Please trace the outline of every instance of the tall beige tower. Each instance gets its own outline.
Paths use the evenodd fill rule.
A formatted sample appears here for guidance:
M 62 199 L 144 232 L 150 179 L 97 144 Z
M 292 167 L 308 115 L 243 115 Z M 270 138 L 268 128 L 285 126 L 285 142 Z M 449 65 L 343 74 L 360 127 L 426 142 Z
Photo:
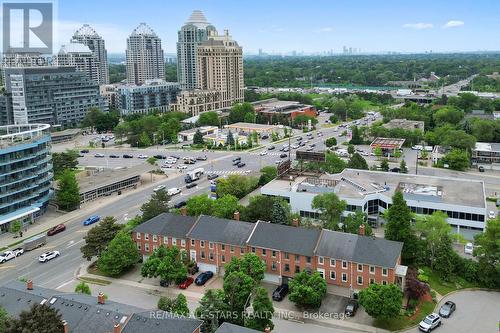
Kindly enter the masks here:
M 224 30 L 224 35 L 218 35 L 216 31 L 211 31 L 207 40 L 201 43 L 197 48 L 197 89 L 216 91 L 220 92 L 220 107 L 230 107 L 235 103 L 244 102 L 244 96 L 243 66 L 242 49 L 230 36 L 228 30 Z

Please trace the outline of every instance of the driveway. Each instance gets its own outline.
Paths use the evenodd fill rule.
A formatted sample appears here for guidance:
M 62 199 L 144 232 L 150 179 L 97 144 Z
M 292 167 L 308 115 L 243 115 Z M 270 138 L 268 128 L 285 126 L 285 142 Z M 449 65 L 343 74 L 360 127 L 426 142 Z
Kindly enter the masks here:
M 445 297 L 440 301 L 439 306 L 445 302 L 450 300 L 456 303 L 457 309 L 449 319 L 442 319 L 442 326 L 435 331 L 439 333 L 458 333 L 481 332 L 498 332 L 498 328 L 500 317 L 500 292 L 486 291 L 462 291 Z M 417 327 L 406 332 L 419 332 Z

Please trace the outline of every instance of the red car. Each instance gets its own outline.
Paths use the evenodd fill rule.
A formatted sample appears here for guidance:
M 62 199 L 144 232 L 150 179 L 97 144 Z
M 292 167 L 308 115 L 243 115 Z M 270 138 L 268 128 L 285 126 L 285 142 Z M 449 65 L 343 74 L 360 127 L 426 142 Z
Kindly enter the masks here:
M 187 277 L 183 282 L 179 284 L 179 288 L 181 289 L 185 289 L 194 282 L 194 279 L 191 277 Z
M 64 224 L 59 224 L 48 230 L 47 235 L 50 236 L 54 235 L 61 232 L 65 230 L 66 228 Z

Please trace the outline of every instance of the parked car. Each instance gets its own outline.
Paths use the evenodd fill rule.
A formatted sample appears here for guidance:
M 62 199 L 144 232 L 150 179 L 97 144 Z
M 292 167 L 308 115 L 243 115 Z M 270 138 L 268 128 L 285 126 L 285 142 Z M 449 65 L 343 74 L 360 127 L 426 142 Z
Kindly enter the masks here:
M 215 179 L 219 177 L 219 175 L 215 174 L 208 174 L 207 177 L 208 180 L 212 180 Z
M 259 153 L 261 154 L 258 155 L 263 156 L 264 156 L 268 154 L 266 150 L 263 151 Z
M 392 172 L 399 173 L 401 171 L 399 167 L 393 167 L 395 168 L 391 168 L 390 171 Z
M 488 219 L 495 219 L 495 212 L 493 211 L 489 211 L 488 215 Z
M 449 318 L 451 315 L 456 309 L 456 305 L 454 302 L 450 301 L 446 301 L 441 307 L 439 311 L 439 313 L 440 317 L 447 318 Z
M 479 172 L 484 172 L 485 170 L 483 166 L 479 166 L 478 168 Z
M 347 304 L 346 304 L 344 313 L 349 316 L 354 316 L 359 306 L 358 301 L 354 299 L 350 299 Z
M 263 135 L 262 134 L 261 139 L 265 140 L 269 138 L 269 136 L 267 135 Z
M 152 156 L 157 159 L 166 159 L 167 157 L 163 155 L 159 154 Z
M 93 216 L 92 216 L 86 219 L 83 223 L 84 226 L 86 226 L 96 223 L 100 220 L 100 216 L 95 215 Z
M 464 247 L 464 253 L 467 254 L 472 255 L 473 253 L 473 244 L 469 242 L 470 243 L 467 243 Z
M 144 154 L 142 154 L 138 155 L 138 158 L 141 159 L 147 159 L 148 157 L 148 156 Z
M 79 152 L 83 154 L 89 153 L 89 150 L 88 149 L 84 149 Z
M 432 313 L 428 315 L 419 323 L 419 329 L 424 332 L 430 332 L 435 328 L 440 326 L 441 324 L 441 319 L 438 314 L 434 313 Z
M 185 201 L 181 201 L 177 203 L 174 205 L 174 208 L 180 208 L 184 206 L 186 206 L 187 202 Z
M 195 280 L 191 277 L 187 277 L 184 281 L 179 284 L 179 288 L 182 289 L 187 289 L 194 281 Z
M 178 160 L 179 158 L 180 160 L 180 156 L 176 155 L 172 155 L 168 157 Z
M 286 158 L 288 155 L 289 154 L 283 153 L 281 155 L 280 153 L 280 158 Z
M 159 185 L 153 189 L 154 192 L 161 191 L 159 190 L 164 190 L 166 187 L 166 185 Z
M 233 162 L 241 161 L 241 157 L 236 157 L 234 158 L 233 158 L 232 162 L 235 163 Z
M 58 224 L 47 231 L 47 236 L 51 236 L 61 232 L 65 230 L 66 228 L 64 224 Z
M 198 156 L 197 155 L 196 160 L 203 161 L 207 160 L 207 156 L 206 155 L 204 156 Z
M 160 281 L 160 286 L 163 287 L 168 287 L 170 283 L 169 282 L 169 281 L 162 279 Z
M 270 146 L 266 149 L 270 150 L 274 150 L 275 148 L 275 146 Z
M 195 284 L 199 286 L 204 285 L 207 281 L 213 277 L 214 273 L 210 271 L 205 271 L 198 275 L 195 280 Z
M 108 156 L 111 158 L 117 158 L 121 157 L 118 155 L 112 154 Z
M 272 299 L 276 301 L 280 301 L 284 299 L 284 298 L 288 293 L 289 289 L 288 284 L 282 284 L 276 288 L 273 292 L 272 295 Z
M 99 158 L 103 158 L 106 156 L 104 154 L 100 153 L 96 153 L 94 156 L 94 157 Z
M 193 182 L 186 184 L 186 188 L 189 189 L 197 186 L 197 183 Z
M 167 193 L 170 197 L 171 196 L 181 193 L 181 189 L 179 188 L 174 188 L 176 187 L 168 189 Z
M 60 252 L 58 251 L 49 251 L 40 255 L 38 259 L 40 263 L 41 262 L 44 263 L 53 259 L 59 256 L 60 254 Z
M 185 165 L 178 165 L 177 168 L 181 170 L 187 169 L 187 166 Z
M 242 162 L 238 163 L 237 166 L 238 168 L 242 168 L 242 167 L 246 166 L 246 164 Z
M 9 251 L 6 251 L 1 254 L 0 255 L 0 264 L 8 261 L 15 258 L 17 254 L 12 251 L 8 250 Z
M 123 154 L 122 157 L 125 158 L 133 158 L 133 155 L 127 154 Z

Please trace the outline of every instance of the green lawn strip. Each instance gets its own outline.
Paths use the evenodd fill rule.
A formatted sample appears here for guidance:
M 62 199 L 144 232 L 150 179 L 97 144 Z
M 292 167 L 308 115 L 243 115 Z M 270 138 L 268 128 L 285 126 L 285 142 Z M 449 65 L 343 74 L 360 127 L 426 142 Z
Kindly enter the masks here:
M 101 285 L 103 286 L 111 284 L 112 282 L 107 280 L 99 279 L 85 276 L 81 276 L 80 275 L 79 280 L 87 283 Z
M 433 312 L 435 307 L 436 303 L 429 301 L 424 301 L 418 305 L 418 313 L 410 317 L 405 315 L 401 315 L 395 318 L 387 320 L 375 319 L 373 323 L 375 327 L 392 331 L 401 330 L 405 328 L 410 327 L 416 325 L 427 315 Z
M 440 278 L 438 274 L 434 272 L 428 267 L 424 267 L 422 268 L 429 279 L 429 283 L 432 289 L 433 289 L 438 293 L 443 296 L 453 291 L 468 288 L 479 287 L 479 286 L 467 281 L 460 277 L 456 277 L 451 281 L 444 281 Z

